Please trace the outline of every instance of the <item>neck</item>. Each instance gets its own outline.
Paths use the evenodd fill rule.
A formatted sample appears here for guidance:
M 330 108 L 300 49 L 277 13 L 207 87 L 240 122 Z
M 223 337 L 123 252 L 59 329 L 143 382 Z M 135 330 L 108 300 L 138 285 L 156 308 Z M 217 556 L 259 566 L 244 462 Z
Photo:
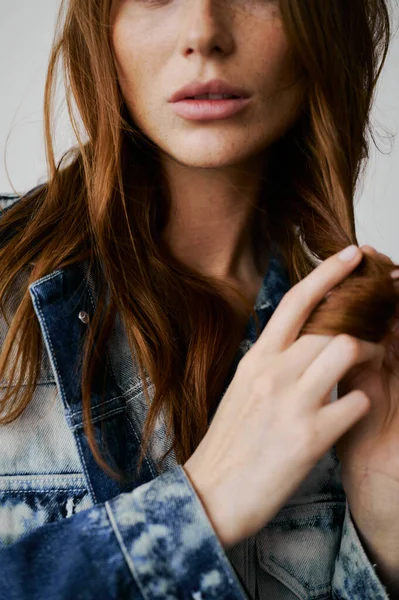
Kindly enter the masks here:
M 253 219 L 258 217 L 256 209 L 265 184 L 265 156 L 256 158 L 244 165 L 210 169 L 186 167 L 167 158 L 164 165 L 171 195 L 169 219 L 163 233 L 163 238 L 173 256 L 197 272 L 245 288 L 250 288 L 253 294 L 264 274 L 266 257 L 255 256 L 253 233 Z

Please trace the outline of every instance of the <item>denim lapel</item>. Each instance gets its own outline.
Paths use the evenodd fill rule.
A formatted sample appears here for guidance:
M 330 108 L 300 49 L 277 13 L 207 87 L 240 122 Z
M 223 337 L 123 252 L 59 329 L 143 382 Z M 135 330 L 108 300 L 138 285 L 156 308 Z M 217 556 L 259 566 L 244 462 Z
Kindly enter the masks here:
M 63 403 L 67 421 L 75 437 L 89 491 L 94 502 L 104 502 L 124 491 L 128 491 L 152 479 L 155 474 L 155 468 L 150 457 L 146 457 L 140 473 L 136 478 L 137 461 L 140 453 L 141 437 L 126 414 L 126 400 L 117 384 L 109 364 L 108 357 L 103 361 L 106 377 L 105 393 L 101 409 L 102 381 L 94 381 L 91 397 L 92 418 L 96 440 L 101 453 L 113 468 L 118 467 L 130 476 L 127 480 L 119 482 L 109 476 L 96 462 L 89 447 L 83 428 L 83 421 L 81 383 L 81 355 L 85 333 L 89 325 L 79 318 L 80 313 L 86 313 L 91 318 L 95 309 L 94 301 L 88 285 L 83 275 L 80 263 L 53 272 L 31 284 L 29 289 L 44 341 L 54 373 L 59 393 Z

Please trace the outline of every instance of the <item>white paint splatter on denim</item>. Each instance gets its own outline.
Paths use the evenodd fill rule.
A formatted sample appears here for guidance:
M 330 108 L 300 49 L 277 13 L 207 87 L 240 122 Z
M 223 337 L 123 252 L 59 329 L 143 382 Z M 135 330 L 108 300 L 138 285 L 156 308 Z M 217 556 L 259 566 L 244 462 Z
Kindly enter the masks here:
M 149 600 L 202 597 L 203 600 L 227 600 L 246 597 L 210 524 L 204 508 L 187 477 L 182 466 L 178 466 L 135 490 L 133 494 L 123 494 L 106 503 L 117 536 L 124 548 L 125 554 L 133 575 L 138 582 L 144 597 Z
M 361 544 L 352 519 L 350 513 L 348 502 L 346 502 L 345 512 L 339 556 L 336 562 L 332 582 L 332 600 L 388 600 L 389 596 L 386 589 L 378 578 L 374 568 L 367 557 Z
M 253 600 L 333 599 L 338 600 L 387 600 L 388 596 L 363 550 L 353 525 L 340 481 L 339 465 L 334 449 L 323 457 L 277 515 L 256 534 L 224 552 L 199 499 L 180 465 L 176 465 L 174 454 L 169 455 L 163 473 L 131 492 L 117 495 L 106 503 L 93 506 L 82 465 L 71 429 L 70 416 L 64 409 L 50 362 L 51 349 L 44 355 L 40 381 L 31 404 L 17 420 L 0 428 L 0 599 L 19 598 L 79 597 L 83 600 L 121 600 L 120 590 L 135 600 L 179 599 L 206 600 L 243 600 L 247 597 L 234 572 L 233 564 Z M 116 329 L 110 348 L 114 373 L 127 403 L 127 414 L 139 435 L 147 413 L 141 382 L 120 330 Z M 269 270 L 256 302 L 263 327 L 285 292 L 284 277 L 276 258 L 272 257 Z M 162 416 L 158 422 L 150 448 L 151 458 L 159 458 L 169 446 Z M 238 361 L 255 343 L 252 322 L 237 354 Z M 4 339 L 6 327 L 0 322 L 0 338 Z M 58 570 L 63 575 L 52 580 L 49 574 Z M 54 279 L 56 274 L 48 274 L 42 281 Z M 81 587 L 79 577 L 91 583 Z M 68 273 L 64 271 L 62 280 L 67 284 Z M 112 413 L 111 400 L 107 410 Z M 74 552 L 64 552 L 70 546 Z

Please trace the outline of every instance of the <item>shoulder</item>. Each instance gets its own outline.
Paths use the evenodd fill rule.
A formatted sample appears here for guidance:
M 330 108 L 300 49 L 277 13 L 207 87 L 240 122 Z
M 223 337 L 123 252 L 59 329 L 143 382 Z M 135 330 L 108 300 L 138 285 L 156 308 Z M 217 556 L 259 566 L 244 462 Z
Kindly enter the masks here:
M 3 192 L 2 194 L 0 191 L 0 216 L 10 208 L 22 200 L 33 195 L 36 192 L 46 185 L 42 183 L 20 194 Z
M 0 193 L 0 214 L 5 210 L 15 204 L 21 197 L 22 196 L 14 194 L 8 193 Z
M 24 192 L 19 194 L 15 193 L 8 193 L 0 192 L 0 225 L 4 224 L 3 223 L 2 217 L 10 210 L 24 200 L 29 198 L 34 195 L 36 196 L 36 192 L 40 191 L 40 189 L 44 189 L 48 186 L 46 183 L 42 183 Z M 7 231 L 1 228 L 0 241 L 5 242 L 10 239 L 13 235 L 14 230 L 13 226 L 6 225 Z

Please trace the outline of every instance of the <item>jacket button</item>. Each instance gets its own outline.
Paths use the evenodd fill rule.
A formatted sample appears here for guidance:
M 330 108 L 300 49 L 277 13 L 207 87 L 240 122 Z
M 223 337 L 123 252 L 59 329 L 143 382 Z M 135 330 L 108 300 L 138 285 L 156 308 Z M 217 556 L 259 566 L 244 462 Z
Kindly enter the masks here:
M 89 317 L 88 313 L 84 311 L 80 311 L 78 316 L 81 321 L 86 324 L 89 322 Z

